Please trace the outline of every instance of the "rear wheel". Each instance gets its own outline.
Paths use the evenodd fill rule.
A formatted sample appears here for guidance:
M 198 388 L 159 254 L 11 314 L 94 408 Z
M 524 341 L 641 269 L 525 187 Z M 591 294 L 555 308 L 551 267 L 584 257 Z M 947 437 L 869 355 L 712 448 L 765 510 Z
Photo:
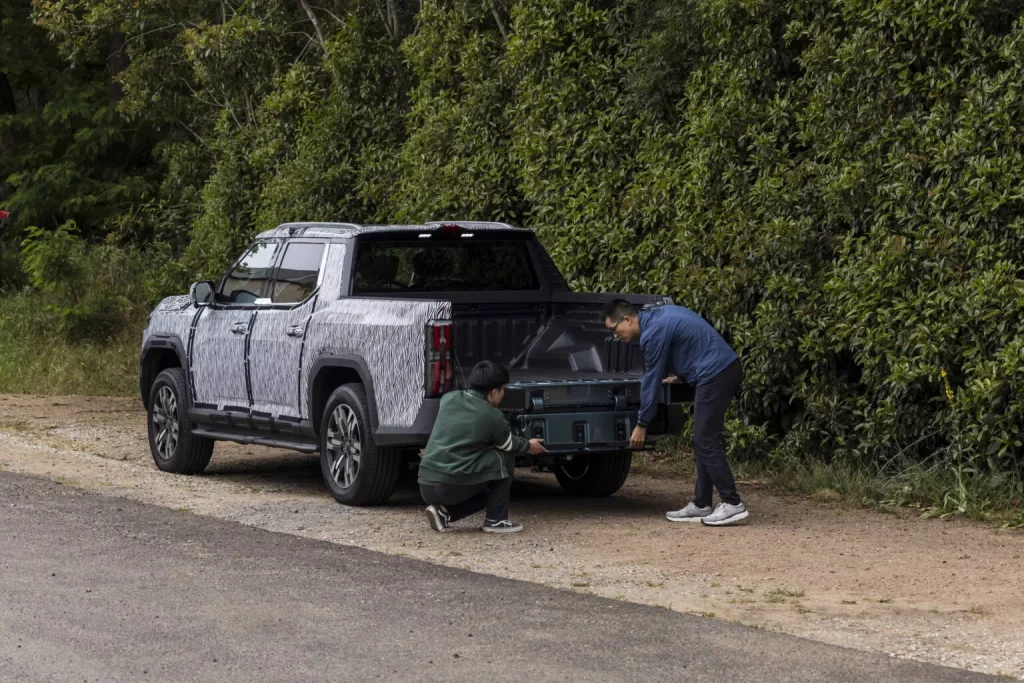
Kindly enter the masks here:
M 629 450 L 605 455 L 593 456 L 579 463 L 555 466 L 554 472 L 559 483 L 565 491 L 571 495 L 589 497 L 602 497 L 612 495 L 622 487 L 628 475 L 633 455 Z
M 182 368 L 171 368 L 161 372 L 151 387 L 147 420 L 149 440 L 153 459 L 158 468 L 164 471 L 182 474 L 195 474 L 203 471 L 211 459 L 214 443 L 211 439 L 193 435 L 191 420 L 187 417 L 191 402 Z
M 358 506 L 379 504 L 387 501 L 394 490 L 399 478 L 402 459 L 400 450 L 393 448 L 379 447 L 374 443 L 370 425 L 368 404 L 365 391 L 361 384 L 347 384 L 336 389 L 329 398 L 323 414 L 320 431 L 321 468 L 325 483 L 337 501 L 344 504 Z

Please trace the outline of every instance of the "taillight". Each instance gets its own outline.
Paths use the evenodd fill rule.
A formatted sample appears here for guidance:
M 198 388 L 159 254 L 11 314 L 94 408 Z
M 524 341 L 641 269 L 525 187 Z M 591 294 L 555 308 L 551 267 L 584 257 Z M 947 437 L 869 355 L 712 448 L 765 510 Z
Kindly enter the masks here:
M 438 397 L 453 388 L 453 367 L 454 363 L 453 348 L 453 325 L 449 322 L 432 322 L 427 326 L 426 391 L 428 397 Z

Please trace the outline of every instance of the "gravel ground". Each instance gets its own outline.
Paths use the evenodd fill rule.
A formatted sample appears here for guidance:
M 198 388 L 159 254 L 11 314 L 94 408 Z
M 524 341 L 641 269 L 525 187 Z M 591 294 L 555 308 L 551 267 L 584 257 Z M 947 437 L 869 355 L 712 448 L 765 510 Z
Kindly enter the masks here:
M 665 523 L 663 513 L 684 503 L 693 483 L 632 476 L 620 494 L 604 500 L 571 499 L 562 495 L 552 476 L 523 474 L 513 489 L 513 518 L 527 526 L 524 533 L 498 538 L 477 532 L 473 519 L 461 523 L 459 533 L 440 535 L 428 531 L 414 486 L 406 482 L 386 507 L 350 508 L 336 504 L 322 487 L 317 457 L 233 444 L 218 444 L 206 475 L 194 477 L 167 475 L 153 467 L 145 437 L 145 416 L 137 399 L 125 398 L 42 397 L 0 394 L 0 465 L 10 471 L 45 476 L 68 485 L 234 521 L 261 528 L 402 555 L 474 571 L 733 621 L 842 646 L 1024 679 L 1024 533 L 958 520 L 925 520 L 909 516 L 833 508 L 805 499 L 744 493 L 753 518 L 745 527 L 717 529 Z

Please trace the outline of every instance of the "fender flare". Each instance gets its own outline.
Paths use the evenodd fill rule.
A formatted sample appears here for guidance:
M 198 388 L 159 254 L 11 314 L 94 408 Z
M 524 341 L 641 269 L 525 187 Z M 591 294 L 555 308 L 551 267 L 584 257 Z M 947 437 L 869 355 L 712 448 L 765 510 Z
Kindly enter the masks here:
M 358 376 L 366 393 L 369 411 L 371 432 L 376 433 L 379 427 L 378 410 L 372 376 L 364 359 L 358 355 L 350 354 L 322 354 L 311 366 L 307 390 L 307 406 L 311 422 L 315 431 L 319 431 L 321 415 L 316 415 L 316 399 L 326 400 L 327 396 L 320 397 L 316 395 L 316 379 L 320 372 L 328 368 L 342 368 L 354 371 Z
M 144 405 L 148 410 L 149 390 L 156 376 L 151 376 L 147 364 L 147 359 L 154 350 L 170 350 L 174 352 L 178 359 L 180 366 L 185 373 L 186 381 L 191 392 L 191 375 L 185 346 L 178 336 L 170 335 L 153 335 L 145 340 L 140 355 L 140 393 Z

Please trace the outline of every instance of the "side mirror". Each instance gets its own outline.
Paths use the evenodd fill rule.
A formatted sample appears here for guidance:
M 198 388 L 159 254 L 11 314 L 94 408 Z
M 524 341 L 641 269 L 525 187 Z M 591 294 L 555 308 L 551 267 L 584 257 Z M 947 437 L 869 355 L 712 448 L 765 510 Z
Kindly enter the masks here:
M 208 305 L 214 302 L 214 296 L 213 283 L 208 281 L 202 281 L 191 284 L 190 294 L 193 305 L 197 306 L 203 306 Z

